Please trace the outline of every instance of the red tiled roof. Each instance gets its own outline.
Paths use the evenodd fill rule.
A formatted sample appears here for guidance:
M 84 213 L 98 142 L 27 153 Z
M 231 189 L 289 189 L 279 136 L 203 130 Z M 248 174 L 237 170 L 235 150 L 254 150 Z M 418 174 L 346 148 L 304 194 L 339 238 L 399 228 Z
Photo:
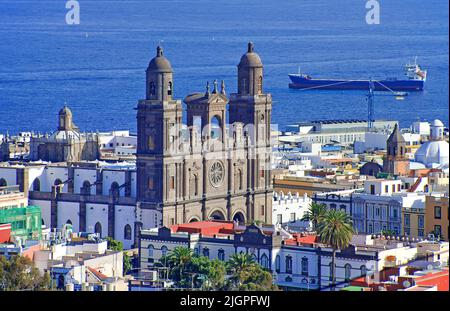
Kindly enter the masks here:
M 234 234 L 235 232 L 234 227 L 234 223 L 229 221 L 198 221 L 200 222 L 195 222 L 170 226 L 173 233 L 179 232 L 196 233 L 200 233 L 204 235 L 212 236 L 216 234 Z
M 449 291 L 449 269 L 444 269 L 446 270 L 434 273 L 430 273 L 426 275 L 419 277 L 415 279 L 417 285 L 436 285 L 438 289 L 438 291 Z
M 106 276 L 106 275 L 100 272 L 99 271 L 88 266 L 89 267 L 87 267 L 89 271 L 95 275 L 99 280 L 103 280 L 109 277 Z
M 307 235 L 297 234 L 293 234 L 293 238 L 291 239 L 287 239 L 284 241 L 286 245 L 309 244 L 310 245 L 320 242 L 319 241 L 319 237 L 316 235 Z

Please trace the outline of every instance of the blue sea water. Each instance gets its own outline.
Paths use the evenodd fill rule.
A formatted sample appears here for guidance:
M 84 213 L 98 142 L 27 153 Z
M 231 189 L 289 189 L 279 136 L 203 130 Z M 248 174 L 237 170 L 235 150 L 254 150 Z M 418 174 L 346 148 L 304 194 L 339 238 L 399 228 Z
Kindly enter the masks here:
M 56 128 L 58 110 L 67 102 L 74 114 L 74 121 L 81 128 L 87 131 L 121 129 L 136 130 L 136 102 L 145 96 L 145 69 L 155 53 L 155 47 L 160 41 L 174 69 L 174 93 L 177 98 L 183 98 L 190 93 L 204 90 L 207 80 L 224 79 L 229 93 L 236 89 L 236 66 L 249 41 L 253 41 L 265 67 L 265 89 L 273 95 L 273 122 L 282 126 L 303 120 L 347 118 L 367 119 L 367 105 L 364 91 L 303 91 L 288 89 L 288 73 L 297 72 L 299 65 L 304 72 L 317 77 L 368 78 L 401 77 L 404 64 L 416 55 L 421 66 L 429 71 L 424 93 L 412 93 L 401 102 L 386 96 L 375 97 L 375 118 L 396 119 L 405 127 L 415 120 L 431 120 L 438 117 L 448 126 L 449 27 L 448 0 L 381 0 L 381 24 L 367 25 L 365 0 L 215 0 L 113 1 L 79 0 L 81 11 L 81 25 L 69 25 L 65 24 L 66 0 L 40 1 L 0 0 L 0 133 L 31 130 L 43 132 L 52 131 Z

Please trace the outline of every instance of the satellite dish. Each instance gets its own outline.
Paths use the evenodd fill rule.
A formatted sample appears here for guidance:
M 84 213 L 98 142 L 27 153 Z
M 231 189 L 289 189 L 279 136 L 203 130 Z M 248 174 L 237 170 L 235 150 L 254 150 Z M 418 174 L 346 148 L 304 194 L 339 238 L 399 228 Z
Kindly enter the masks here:
M 402 283 L 404 288 L 407 288 L 411 286 L 411 283 L 407 280 L 406 280 Z

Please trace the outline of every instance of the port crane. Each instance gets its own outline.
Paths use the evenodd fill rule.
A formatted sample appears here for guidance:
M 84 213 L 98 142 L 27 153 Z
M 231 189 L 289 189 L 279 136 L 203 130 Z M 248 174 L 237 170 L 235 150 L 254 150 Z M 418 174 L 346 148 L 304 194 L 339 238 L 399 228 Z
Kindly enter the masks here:
M 368 128 L 370 131 L 373 127 L 374 119 L 374 104 L 375 88 L 374 83 L 371 78 L 369 81 L 369 90 L 367 95 L 368 111 Z M 403 100 L 406 95 L 407 97 L 408 93 L 406 92 L 398 92 L 394 91 L 381 83 L 381 82 L 377 81 L 377 83 L 378 83 L 388 90 L 389 92 L 385 94 L 377 94 L 377 96 L 392 96 L 390 95 L 396 96 L 397 101 L 398 100 Z

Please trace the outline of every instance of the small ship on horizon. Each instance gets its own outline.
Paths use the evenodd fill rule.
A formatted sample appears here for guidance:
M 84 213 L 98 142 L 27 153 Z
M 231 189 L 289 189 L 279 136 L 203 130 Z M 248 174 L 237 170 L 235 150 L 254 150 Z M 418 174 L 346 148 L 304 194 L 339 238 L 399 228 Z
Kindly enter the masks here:
M 417 63 L 417 56 L 412 63 L 405 64 L 405 74 L 408 79 L 387 78 L 382 80 L 370 79 L 331 79 L 313 78 L 306 74 L 302 74 L 299 69 L 299 74 L 289 74 L 289 78 L 293 82 L 289 84 L 289 88 L 308 90 L 316 89 L 323 90 L 369 90 L 371 82 L 372 83 L 375 91 L 423 91 L 424 86 L 426 79 L 427 71 L 422 69 Z

